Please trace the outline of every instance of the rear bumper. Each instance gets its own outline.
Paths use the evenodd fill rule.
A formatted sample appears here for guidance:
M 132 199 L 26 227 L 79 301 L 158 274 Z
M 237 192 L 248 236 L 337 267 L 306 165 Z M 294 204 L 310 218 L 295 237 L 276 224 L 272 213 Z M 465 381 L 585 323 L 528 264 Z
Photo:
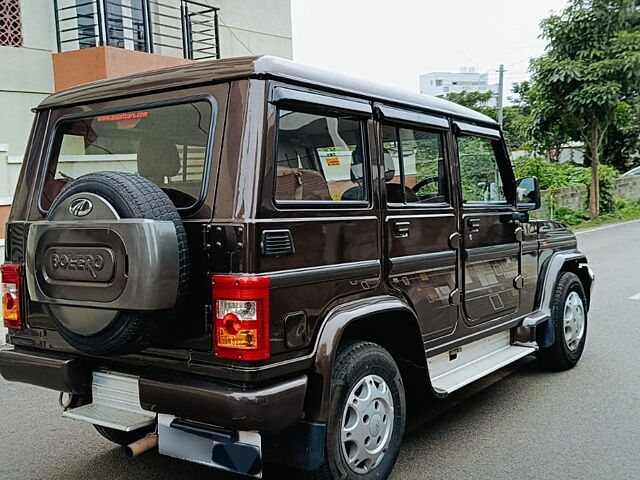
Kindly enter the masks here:
M 265 434 L 276 434 L 302 419 L 304 399 L 307 385 L 307 376 L 297 378 L 255 389 L 240 389 L 224 386 L 206 381 L 162 380 L 152 380 L 141 377 L 139 383 L 140 399 L 142 408 L 159 413 L 166 413 L 180 417 L 238 430 L 255 430 Z
M 0 373 L 6 380 L 34 385 L 58 391 L 79 394 L 85 394 L 90 388 L 90 380 L 80 358 L 67 355 L 44 352 L 35 352 L 28 349 L 15 349 L 0 350 Z
M 307 377 L 303 376 L 257 388 L 247 388 L 227 386 L 191 375 L 165 377 L 158 374 L 151 378 L 140 376 L 139 381 L 140 404 L 144 409 L 158 413 L 162 413 L 236 430 L 254 430 L 264 434 L 274 435 L 302 420 L 304 400 L 307 386 Z M 62 354 L 15 348 L 0 351 L 0 373 L 6 380 L 24 383 L 81 395 L 90 393 L 92 366 L 89 359 Z M 113 367 L 122 373 L 129 373 L 119 368 Z

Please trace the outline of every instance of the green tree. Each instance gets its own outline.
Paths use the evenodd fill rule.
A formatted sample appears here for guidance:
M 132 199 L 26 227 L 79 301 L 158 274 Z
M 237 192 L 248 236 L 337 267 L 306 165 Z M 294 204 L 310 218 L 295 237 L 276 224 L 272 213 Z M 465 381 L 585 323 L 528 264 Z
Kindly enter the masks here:
M 640 88 L 640 41 L 638 0 L 570 0 L 568 7 L 559 15 L 554 15 L 542 22 L 542 37 L 548 41 L 546 53 L 531 62 L 532 86 L 529 93 L 532 107 L 532 131 L 539 137 L 560 134 L 585 143 L 592 167 L 592 176 L 590 184 L 590 217 L 595 218 L 600 214 L 599 169 L 603 143 L 607 133 L 620 117 L 620 113 L 629 106 L 629 100 L 637 95 Z
M 627 105 L 623 105 L 618 113 L 618 117 L 608 132 L 603 147 L 603 162 L 608 164 L 623 172 L 631 168 L 640 163 L 639 152 L 640 154 L 640 98 L 636 98 Z
M 528 132 L 528 127 L 529 123 L 525 113 L 525 109 L 522 105 L 504 106 L 503 113 L 503 129 L 504 135 L 510 148 L 519 148 L 526 144 L 530 141 L 530 136 Z M 486 105 L 493 98 L 493 92 L 462 91 L 464 92 L 452 92 L 446 95 L 446 99 L 453 102 L 480 112 L 492 118 L 497 121 L 498 113 L 496 107 Z
M 532 89 L 530 81 L 524 81 L 519 83 L 514 84 L 512 90 L 515 95 L 508 97 L 511 102 L 521 113 L 521 120 L 518 125 L 518 129 L 526 140 L 526 147 L 538 153 L 546 155 L 551 162 L 558 163 L 563 146 L 571 139 L 566 130 L 561 127 L 561 122 L 556 119 L 556 121 L 548 121 L 549 125 L 543 135 L 535 135 L 537 133 L 532 113 L 533 109 L 532 105 L 540 102 L 538 89 Z

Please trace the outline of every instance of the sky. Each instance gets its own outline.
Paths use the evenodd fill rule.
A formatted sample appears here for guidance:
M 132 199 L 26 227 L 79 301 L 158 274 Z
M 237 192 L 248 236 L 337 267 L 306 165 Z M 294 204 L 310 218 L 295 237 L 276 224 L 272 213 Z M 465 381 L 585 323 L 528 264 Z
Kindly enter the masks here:
M 478 72 L 489 72 L 489 83 L 497 83 L 497 69 L 501 63 L 505 65 L 506 96 L 511 91 L 511 84 L 528 78 L 527 70 L 529 59 L 544 53 L 545 42 L 539 38 L 541 21 L 553 12 L 560 12 L 566 4 L 565 0 L 292 0 L 293 56 L 295 61 L 380 82 L 413 91 L 419 91 L 419 74 L 437 71 L 459 72 L 461 67 L 475 67 Z

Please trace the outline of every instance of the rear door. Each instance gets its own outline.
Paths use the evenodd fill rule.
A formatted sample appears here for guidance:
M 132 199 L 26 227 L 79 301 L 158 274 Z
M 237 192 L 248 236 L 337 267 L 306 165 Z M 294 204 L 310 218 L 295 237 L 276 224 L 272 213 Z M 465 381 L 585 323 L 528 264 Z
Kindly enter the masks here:
M 521 284 L 521 260 L 518 225 L 512 218 L 515 208 L 514 200 L 510 194 L 514 182 L 513 173 L 499 131 L 473 125 L 456 122 L 455 127 L 461 183 L 461 216 L 463 256 L 463 302 L 466 320 L 469 324 L 477 324 L 510 315 L 518 309 Z
M 384 173 L 382 181 L 386 207 L 384 228 L 389 282 L 391 288 L 399 290 L 417 312 L 424 341 L 451 333 L 456 328 L 458 292 L 456 269 L 457 252 L 449 239 L 457 230 L 457 219 L 454 210 L 448 151 L 448 139 L 449 121 L 445 118 L 377 105 L 376 111 L 380 124 L 379 161 Z

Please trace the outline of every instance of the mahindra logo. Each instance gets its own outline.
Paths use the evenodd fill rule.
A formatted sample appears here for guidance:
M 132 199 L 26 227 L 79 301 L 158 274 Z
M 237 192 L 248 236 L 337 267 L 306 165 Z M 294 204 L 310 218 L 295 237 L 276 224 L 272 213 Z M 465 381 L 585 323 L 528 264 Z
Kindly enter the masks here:
M 81 254 L 76 255 L 71 253 L 67 254 L 63 253 L 55 253 L 50 256 L 50 265 L 52 270 L 68 270 L 87 271 L 93 279 L 97 278 L 97 272 L 101 271 L 104 267 L 104 259 L 101 255 Z
M 93 210 L 93 205 L 91 201 L 85 198 L 78 198 L 70 203 L 69 209 L 70 213 L 78 217 L 82 217 L 87 215 Z

